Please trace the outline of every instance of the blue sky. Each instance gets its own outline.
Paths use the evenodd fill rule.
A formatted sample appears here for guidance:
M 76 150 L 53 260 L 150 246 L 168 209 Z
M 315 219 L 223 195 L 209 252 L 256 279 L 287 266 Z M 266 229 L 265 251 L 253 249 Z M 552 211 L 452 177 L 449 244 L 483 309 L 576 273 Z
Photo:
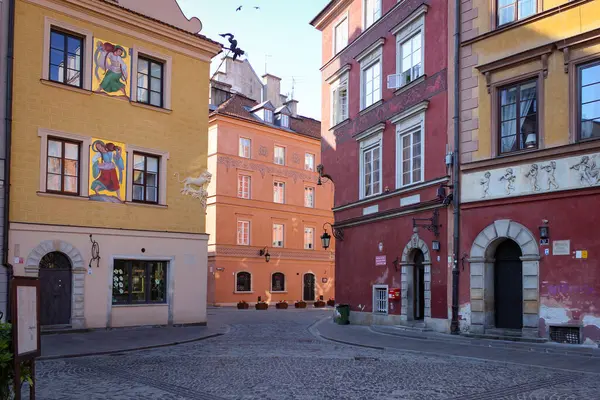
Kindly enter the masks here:
M 321 120 L 321 92 L 320 83 L 321 51 L 321 33 L 313 27 L 309 23 L 328 2 L 328 0 L 177 0 L 187 17 L 196 16 L 202 21 L 203 27 L 201 33 L 226 45 L 226 40 L 217 35 L 228 32 L 235 35 L 239 47 L 246 51 L 248 59 L 260 77 L 265 73 L 265 55 L 271 56 L 266 59 L 268 72 L 281 78 L 281 92 L 285 94 L 292 91 L 292 78 L 295 78 L 294 96 L 299 102 L 298 113 Z M 236 8 L 241 5 L 243 10 L 236 12 Z M 253 6 L 258 6 L 261 10 L 255 10 Z M 214 70 L 218 65 L 212 65 Z

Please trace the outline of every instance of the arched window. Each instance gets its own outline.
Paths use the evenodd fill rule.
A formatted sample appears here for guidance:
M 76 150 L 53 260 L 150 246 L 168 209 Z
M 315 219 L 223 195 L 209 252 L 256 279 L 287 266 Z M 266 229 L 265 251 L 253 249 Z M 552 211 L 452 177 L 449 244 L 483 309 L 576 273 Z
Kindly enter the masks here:
M 239 292 L 250 292 L 251 290 L 251 274 L 248 272 L 239 272 L 236 276 L 236 291 Z
M 282 273 L 277 272 L 277 273 L 272 274 L 271 291 L 274 292 L 281 292 L 285 291 L 285 275 Z

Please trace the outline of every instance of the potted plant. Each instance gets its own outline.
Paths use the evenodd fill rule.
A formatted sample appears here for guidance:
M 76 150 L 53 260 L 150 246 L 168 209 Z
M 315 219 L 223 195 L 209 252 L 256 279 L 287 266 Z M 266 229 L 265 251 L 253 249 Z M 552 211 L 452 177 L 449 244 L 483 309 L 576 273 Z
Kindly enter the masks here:
M 295 308 L 305 308 L 307 307 L 307 303 L 304 301 L 296 301 L 295 304 Z
M 247 309 L 249 308 L 249 304 L 243 300 L 237 303 L 237 309 Z
M 276 303 L 276 309 L 286 309 L 288 308 L 288 304 L 287 301 L 283 300 Z
M 327 302 L 327 306 L 332 307 L 336 306 L 335 305 L 335 300 L 333 298 L 329 298 L 329 300 Z
M 268 303 L 267 303 L 263 301 L 260 301 L 255 304 L 255 309 L 258 310 L 267 310 L 268 308 Z
M 321 308 L 325 307 L 326 303 L 322 300 L 318 300 L 316 301 L 315 301 L 313 305 L 314 305 L 315 308 Z

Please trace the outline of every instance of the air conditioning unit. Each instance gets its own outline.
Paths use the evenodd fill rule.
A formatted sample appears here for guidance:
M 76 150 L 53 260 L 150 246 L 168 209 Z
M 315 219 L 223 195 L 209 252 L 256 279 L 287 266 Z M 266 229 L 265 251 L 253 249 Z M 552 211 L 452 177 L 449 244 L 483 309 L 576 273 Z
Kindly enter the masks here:
M 400 74 L 396 74 L 388 75 L 388 79 L 387 86 L 388 89 L 397 89 L 402 87 L 414 80 L 413 78 L 420 77 L 421 73 L 421 64 L 419 64 L 414 66 L 410 69 Z

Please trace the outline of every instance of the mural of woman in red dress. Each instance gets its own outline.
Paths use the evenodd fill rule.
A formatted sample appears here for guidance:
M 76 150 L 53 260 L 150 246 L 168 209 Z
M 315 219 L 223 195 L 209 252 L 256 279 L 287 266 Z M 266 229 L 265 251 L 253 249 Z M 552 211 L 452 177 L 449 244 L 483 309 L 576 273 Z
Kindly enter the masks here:
M 105 191 L 113 193 L 119 201 L 122 201 L 120 194 L 121 185 L 123 184 L 124 168 L 124 163 L 122 155 L 122 148 L 111 142 L 107 143 L 101 140 L 95 140 L 92 145 L 92 149 L 95 153 L 92 159 L 92 175 L 94 179 L 90 187 L 95 194 L 94 200 L 112 201 L 113 196 L 103 196 L 100 192 Z

